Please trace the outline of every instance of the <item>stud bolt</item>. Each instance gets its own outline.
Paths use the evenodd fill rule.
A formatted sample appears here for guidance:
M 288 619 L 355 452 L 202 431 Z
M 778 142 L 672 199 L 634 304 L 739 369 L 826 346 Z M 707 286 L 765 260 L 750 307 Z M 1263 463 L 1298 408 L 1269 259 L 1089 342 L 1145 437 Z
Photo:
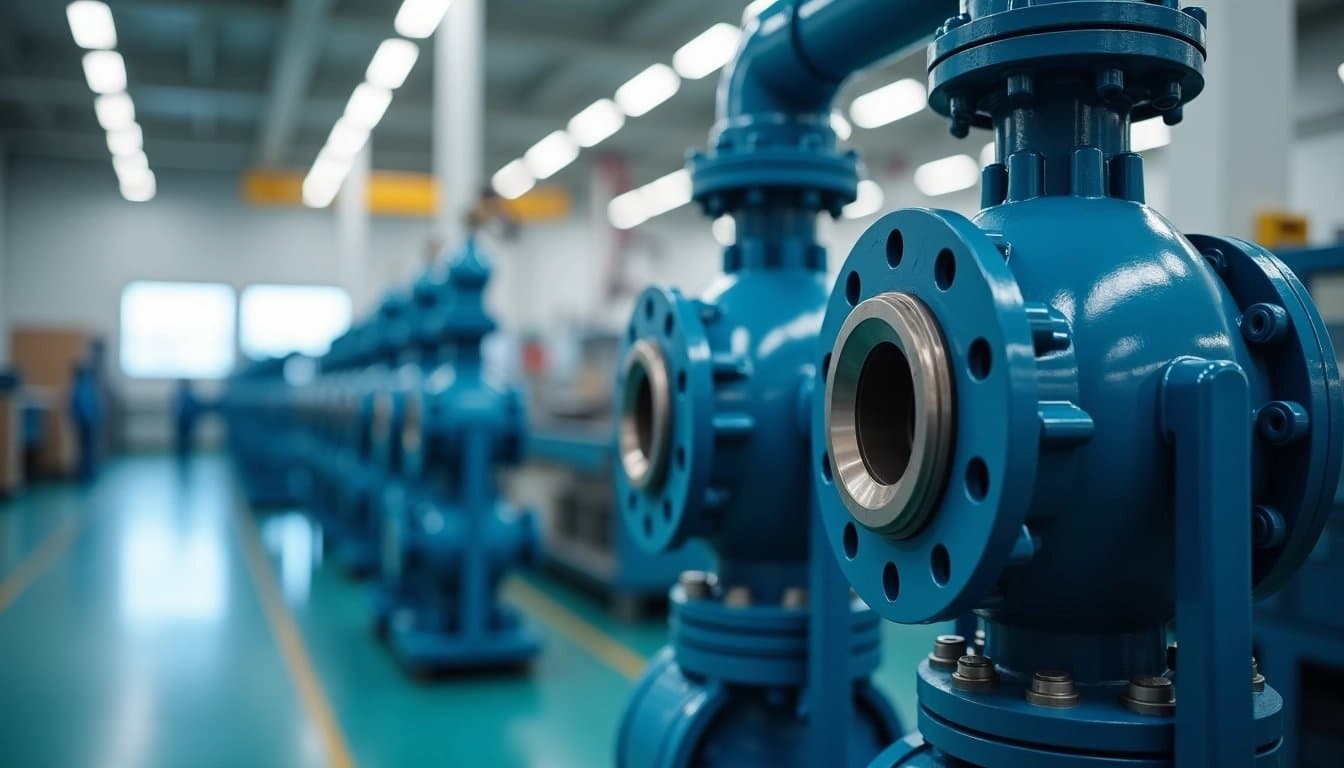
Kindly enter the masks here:
M 966 655 L 967 645 L 966 639 L 962 635 L 947 634 L 940 635 L 935 639 L 933 649 L 927 658 L 930 666 L 945 671 L 956 671 L 958 664 L 958 660 Z

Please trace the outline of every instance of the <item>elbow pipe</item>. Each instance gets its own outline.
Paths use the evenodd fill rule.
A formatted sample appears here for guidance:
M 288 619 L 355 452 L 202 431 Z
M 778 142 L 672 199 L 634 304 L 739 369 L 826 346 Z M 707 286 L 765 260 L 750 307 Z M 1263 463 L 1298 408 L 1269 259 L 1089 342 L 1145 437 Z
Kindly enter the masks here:
M 771 114 L 779 116 L 827 114 L 837 91 L 849 76 L 887 58 L 903 55 L 932 38 L 937 27 L 960 10 L 957 0 L 782 0 L 763 12 L 747 30 L 744 42 L 721 82 L 718 103 L 718 120 L 730 124 L 743 118 Z
M 791 189 L 809 193 L 801 199 L 804 208 L 838 214 L 842 206 L 854 199 L 858 178 L 856 155 L 836 150 L 836 137 L 829 124 L 831 103 L 848 76 L 886 58 L 905 53 L 932 37 L 941 23 L 959 12 L 959 0 L 780 0 L 747 26 L 742 46 L 720 81 L 717 102 L 717 119 L 708 153 L 697 153 L 691 160 L 694 194 L 712 218 L 741 207 L 756 189 Z

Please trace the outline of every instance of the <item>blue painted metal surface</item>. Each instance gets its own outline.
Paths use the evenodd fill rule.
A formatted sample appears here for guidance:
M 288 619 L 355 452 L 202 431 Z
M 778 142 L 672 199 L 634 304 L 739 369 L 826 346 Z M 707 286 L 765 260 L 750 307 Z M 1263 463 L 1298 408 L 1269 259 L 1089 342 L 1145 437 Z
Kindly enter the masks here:
M 639 299 L 629 329 L 622 383 L 617 498 L 632 533 L 650 550 L 663 551 L 704 539 L 717 555 L 717 575 L 688 575 L 671 593 L 672 646 L 647 674 L 625 713 L 616 751 L 621 766 L 756 765 L 863 765 L 900 730 L 893 713 L 867 682 L 876 661 L 871 612 L 862 602 L 851 600 L 818 532 L 813 531 L 806 414 L 818 352 L 817 333 L 826 295 L 825 252 L 815 237 L 818 214 L 836 215 L 855 195 L 859 167 L 855 153 L 840 149 L 829 125 L 832 100 L 846 78 L 859 69 L 918 44 L 957 2 L 776 2 L 747 27 L 743 46 L 723 77 L 709 150 L 690 159 L 694 196 L 709 217 L 733 216 L 737 241 L 724 250 L 724 274 L 701 297 L 689 298 L 674 289 L 649 288 Z
M 409 369 L 390 387 L 385 431 L 375 440 L 384 444 L 375 451 L 398 479 L 381 487 L 381 570 L 374 621 L 402 663 L 413 671 L 488 668 L 526 663 L 539 651 L 539 640 L 515 611 L 496 600 L 499 581 L 510 568 L 539 557 L 539 539 L 531 513 L 515 508 L 497 495 L 495 468 L 519 461 L 526 428 L 521 391 L 493 380 L 482 368 L 481 341 L 495 326 L 484 310 L 483 294 L 490 272 L 470 240 L 436 290 L 429 280 L 419 283 L 416 291 L 422 311 L 420 328 L 407 331 L 423 370 Z
M 961 137 L 973 127 L 994 128 L 998 160 L 983 171 L 983 210 L 973 221 L 946 211 L 902 210 L 881 218 L 857 241 L 829 301 L 816 360 L 824 376 L 813 397 L 813 473 L 826 530 L 848 581 L 877 612 L 892 621 L 921 624 L 977 611 L 986 626 L 984 657 L 919 666 L 920 734 L 890 747 L 874 766 L 1277 765 L 1282 701 L 1274 689 L 1251 684 L 1250 599 L 1277 591 L 1301 567 L 1327 520 L 1338 481 L 1344 421 L 1339 375 L 1325 329 L 1302 284 L 1273 255 L 1249 242 L 1182 234 L 1143 201 L 1142 160 L 1128 150 L 1130 122 L 1159 114 L 1172 125 L 1203 85 L 1204 11 L 1167 1 L 971 0 L 966 13 L 945 22 L 929 50 L 930 104 Z M 1047 707 L 1027 693 L 1062 678 L 1065 672 L 1078 699 Z M 1181 664 L 1167 670 L 1166 634 L 1174 618 Z M 1166 696 L 1170 678 L 1179 692 L 1173 705 L 1145 706 Z
M 597 504 L 576 491 L 573 499 L 559 498 L 546 534 L 547 567 L 573 577 L 609 596 L 612 608 L 619 614 L 638 614 L 644 601 L 663 597 L 682 571 L 709 568 L 709 554 L 696 543 L 674 550 L 651 553 L 641 547 L 619 512 L 610 484 L 616 456 L 610 428 L 595 430 L 571 426 L 533 424 L 528 433 L 526 448 L 527 459 L 566 467 L 574 472 L 576 485 L 586 482 L 602 485 L 607 497 Z
M 1344 582 L 1344 514 L 1338 490 L 1332 515 L 1315 549 L 1303 564 L 1301 572 L 1277 594 L 1259 604 L 1255 613 L 1254 637 L 1261 668 L 1285 699 L 1283 765 L 1320 767 L 1336 764 L 1344 747 L 1343 726 L 1338 683 L 1344 672 L 1344 615 L 1338 609 L 1337 587 Z M 1326 247 L 1279 251 L 1277 255 L 1314 294 L 1321 280 L 1338 280 L 1344 276 L 1344 244 Z M 1326 317 L 1328 330 L 1337 347 L 1344 334 L 1337 306 L 1333 315 Z

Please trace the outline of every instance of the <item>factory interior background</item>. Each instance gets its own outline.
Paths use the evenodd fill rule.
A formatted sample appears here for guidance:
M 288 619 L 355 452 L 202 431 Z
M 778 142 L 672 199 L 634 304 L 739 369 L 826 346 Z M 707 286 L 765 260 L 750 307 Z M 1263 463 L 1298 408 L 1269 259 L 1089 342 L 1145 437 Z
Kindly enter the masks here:
M 927 70 L 932 26 L 838 83 L 812 133 L 858 154 L 849 196 L 798 195 L 777 219 L 730 215 L 777 200 L 756 188 L 707 194 L 711 165 L 733 150 L 745 161 L 720 172 L 752 174 L 751 154 L 710 136 L 747 34 L 810 3 L 698 0 L 0 0 L 0 697 L 0 765 L 43 766 L 498 766 L 869 765 L 882 747 L 932 720 L 915 680 L 938 666 L 938 643 L 960 632 L 957 656 L 984 657 L 984 635 L 946 612 L 864 625 L 861 696 L 885 700 L 874 733 L 841 737 L 849 758 L 833 764 L 806 750 L 808 714 L 805 657 L 777 663 L 772 642 L 805 644 L 819 583 L 849 595 L 824 534 L 807 544 L 812 507 L 780 490 L 812 487 L 812 389 L 787 389 L 803 416 L 736 413 L 779 393 L 721 394 L 770 367 L 746 358 L 754 329 L 712 324 L 752 308 L 683 298 L 719 295 L 769 227 L 793 227 L 823 247 L 817 300 L 761 348 L 829 328 L 857 245 L 897 209 L 942 209 L 970 218 L 990 203 L 983 170 L 1009 161 L 982 124 L 955 137 Z M 1139 198 L 1185 233 L 1210 232 L 1262 245 L 1298 271 L 1326 330 L 1344 323 L 1344 1 L 1208 0 L 1206 84 L 1176 123 L 1148 114 L 1125 138 L 1144 166 Z M 1254 609 L 1254 641 L 1270 685 L 1283 694 L 1284 765 L 1338 765 L 1344 750 L 1344 614 L 1333 588 L 1344 575 L 1344 522 L 1320 523 L 1296 581 Z M 654 327 L 655 304 L 668 326 L 704 323 L 685 360 L 698 361 L 712 414 L 660 413 L 679 352 Z M 760 612 L 796 634 L 705 638 L 721 614 L 677 612 L 700 601 Z M 753 535 L 761 547 L 802 547 L 795 583 L 752 575 L 730 582 Z M 659 453 L 660 430 L 696 430 L 691 478 L 641 519 L 625 503 L 686 468 L 685 445 Z M 676 687 L 759 662 L 761 702 L 742 704 L 719 688 L 681 700 Z M 1085 264 L 1103 239 L 1079 219 L 1050 223 L 1046 241 Z M 690 682 L 668 683 L 669 643 L 699 641 Z M 1268 644 L 1275 621 L 1309 637 L 1289 663 Z M 1176 334 L 1185 315 L 1151 304 L 1149 335 Z M 1154 277 L 1138 269 L 1109 275 L 1118 294 L 1142 294 Z M 697 706 L 747 715 L 690 725 Z M 719 643 L 743 643 L 746 660 L 724 662 Z M 801 463 L 766 444 L 796 438 Z M 850 664 L 839 656 L 829 672 L 849 687 Z M 972 18 L 989 6 L 1053 5 L 972 0 Z M 855 606 L 874 597 L 856 580 Z

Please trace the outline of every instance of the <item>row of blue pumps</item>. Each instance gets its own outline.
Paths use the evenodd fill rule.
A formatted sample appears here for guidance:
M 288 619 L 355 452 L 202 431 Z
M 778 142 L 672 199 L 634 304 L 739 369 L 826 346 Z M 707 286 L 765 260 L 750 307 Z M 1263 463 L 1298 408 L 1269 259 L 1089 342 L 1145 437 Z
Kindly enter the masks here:
M 539 652 L 538 638 L 515 612 L 495 599 L 499 582 L 509 568 L 536 559 L 540 540 L 533 516 L 512 506 L 498 494 L 495 469 L 520 459 L 526 422 L 521 391 L 493 380 L 483 368 L 481 343 L 495 327 L 482 302 L 490 271 L 471 240 L 451 262 L 420 277 L 409 292 L 389 295 L 372 318 L 336 340 L 314 370 L 304 370 L 307 359 L 297 357 L 260 363 L 232 379 L 224 399 L 232 452 L 244 487 L 254 506 L 302 502 L 330 534 L 338 560 L 353 575 L 375 577 L 374 627 L 406 667 L 418 673 L 521 665 Z
M 1295 697 L 1288 700 L 1260 667 L 1252 654 L 1252 602 L 1284 590 L 1316 547 L 1333 507 L 1344 447 L 1344 395 L 1327 329 L 1299 278 L 1276 256 L 1246 240 L 1184 233 L 1145 203 L 1142 157 L 1129 149 L 1131 123 L 1154 117 L 1174 126 L 1204 85 L 1207 13 L 1170 0 L 778 0 L 748 25 L 741 49 L 723 77 L 709 148 L 689 159 L 694 196 L 709 218 L 734 217 L 737 236 L 723 252 L 723 275 L 700 297 L 653 287 L 640 296 L 628 326 L 616 401 L 616 501 L 630 533 L 647 551 L 667 552 L 701 540 L 714 552 L 714 572 L 686 572 L 671 593 L 670 641 L 638 684 L 621 722 L 615 753 L 618 766 L 1233 767 L 1297 764 Z M 517 398 L 480 376 L 482 266 L 470 246 L 439 285 L 431 278 L 381 308 L 383 334 L 410 333 L 415 345 L 356 332 L 333 347 L 312 385 L 284 387 L 282 363 L 263 365 L 234 381 L 239 467 L 261 489 L 299 453 L 312 468 L 308 502 L 350 547 L 351 568 L 378 567 L 387 628 L 406 658 L 425 663 L 488 647 L 530 652 L 526 631 L 491 598 L 499 573 L 534 550 L 532 527 L 495 497 L 490 467 L 516 458 L 522 415 Z M 909 208 L 882 216 L 855 242 L 832 285 L 815 223 L 855 199 L 860 163 L 830 129 L 833 100 L 850 75 L 928 41 L 929 105 L 960 139 L 976 128 L 994 131 L 996 159 L 983 170 L 980 214 Z M 902 724 L 868 678 L 880 661 L 880 620 L 909 624 L 955 620 L 960 632 L 941 636 L 912 676 L 919 720 Z M 1266 633 L 1260 647 L 1273 666 L 1294 654 Z M 1302 593 L 1299 583 L 1274 605 L 1290 624 Z

